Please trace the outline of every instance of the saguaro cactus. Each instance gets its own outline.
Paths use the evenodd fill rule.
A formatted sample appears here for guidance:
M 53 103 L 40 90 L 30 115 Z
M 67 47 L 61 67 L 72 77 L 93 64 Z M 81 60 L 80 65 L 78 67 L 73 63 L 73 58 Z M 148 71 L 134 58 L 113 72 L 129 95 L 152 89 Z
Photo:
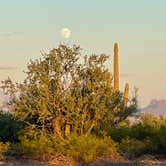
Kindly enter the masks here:
M 127 106 L 127 104 L 129 97 L 129 84 L 127 82 L 125 85 L 124 98 L 125 106 Z
M 118 56 L 118 45 L 116 42 L 114 45 L 114 89 L 115 93 L 117 91 L 119 91 L 119 71 Z

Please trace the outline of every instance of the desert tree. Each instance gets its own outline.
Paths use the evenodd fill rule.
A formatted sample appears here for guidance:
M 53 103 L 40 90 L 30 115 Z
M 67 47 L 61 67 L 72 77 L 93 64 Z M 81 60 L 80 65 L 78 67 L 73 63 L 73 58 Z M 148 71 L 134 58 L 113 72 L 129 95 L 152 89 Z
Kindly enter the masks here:
M 27 127 L 28 133 L 47 135 L 48 134 L 64 139 L 66 136 L 65 130 L 68 125 L 68 134 L 72 133 L 79 135 L 91 133 L 95 128 L 100 128 L 101 131 L 103 126 L 111 127 L 116 125 L 129 116 L 136 108 L 136 101 L 131 102 L 128 106 L 125 106 L 122 92 L 114 92 L 112 85 L 112 78 L 111 74 L 106 67 L 105 63 L 109 57 L 104 54 L 98 55 L 94 54 L 87 56 L 82 54 L 80 47 L 73 45 L 72 47 L 62 44 L 58 48 L 54 48 L 48 53 L 43 53 L 41 58 L 33 61 L 30 61 L 27 66 L 26 77 L 22 83 L 13 83 L 9 77 L 7 80 L 2 81 L 2 87 L 4 91 L 12 96 L 12 101 L 11 103 L 14 116 L 25 123 Z

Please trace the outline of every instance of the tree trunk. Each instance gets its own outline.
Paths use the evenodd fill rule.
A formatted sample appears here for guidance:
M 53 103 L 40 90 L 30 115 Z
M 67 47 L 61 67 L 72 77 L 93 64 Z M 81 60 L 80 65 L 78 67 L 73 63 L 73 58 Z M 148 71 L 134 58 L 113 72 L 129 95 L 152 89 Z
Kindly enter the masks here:
M 57 137 L 63 139 L 63 137 L 61 131 L 61 126 L 59 120 L 55 120 L 57 121 L 54 121 L 53 128 L 54 126 L 54 133 L 55 137 Z
M 95 122 L 93 120 L 92 122 L 86 133 L 85 132 L 86 135 L 91 133 L 91 131 L 95 125 Z
M 65 127 L 65 136 L 66 138 L 69 134 L 70 136 L 70 124 L 66 124 Z

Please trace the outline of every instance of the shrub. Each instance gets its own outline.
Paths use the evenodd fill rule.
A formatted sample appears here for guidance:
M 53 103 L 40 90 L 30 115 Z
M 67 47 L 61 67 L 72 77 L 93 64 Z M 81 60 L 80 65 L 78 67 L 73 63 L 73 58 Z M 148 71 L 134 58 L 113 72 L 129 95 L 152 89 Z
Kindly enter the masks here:
M 9 151 L 10 147 L 10 143 L 6 143 L 0 142 L 0 160 L 3 160 L 5 158 L 5 154 Z
M 124 140 L 123 138 L 120 144 L 120 150 L 123 154 L 124 153 L 125 156 L 129 158 L 137 157 L 148 152 L 152 147 L 152 143 L 151 141 L 147 139 L 148 140 L 141 141 L 136 139 L 132 139 L 128 137 L 127 136 Z
M 75 160 L 80 161 L 89 162 L 101 157 L 109 157 L 113 159 L 118 159 L 120 156 L 117 151 L 117 145 L 114 141 L 107 137 L 102 139 L 92 135 L 87 135 L 77 136 L 71 135 L 67 140 L 61 141 L 56 140 L 55 143 L 55 147 L 58 152 L 64 154 L 62 155 L 73 157 Z
M 131 131 L 131 128 L 127 127 L 121 127 L 119 128 L 112 128 L 110 134 L 111 138 L 115 141 L 117 142 L 121 142 L 122 140 L 123 139 L 130 135 Z
M 7 142 L 17 142 L 18 140 L 19 133 L 20 131 L 23 127 L 23 126 L 22 122 L 15 120 L 14 116 L 10 113 L 5 113 L 1 111 L 0 112 L 0 141 Z
M 58 154 L 61 154 L 65 156 L 70 157 L 78 161 L 89 162 L 101 157 L 108 157 L 114 159 L 119 159 L 120 157 L 119 153 L 117 151 L 117 145 L 114 141 L 107 137 L 108 138 L 99 138 L 95 136 L 89 135 L 76 136 L 72 135 L 65 139 L 66 140 L 51 138 L 53 139 L 48 139 L 47 137 L 35 138 L 31 139 L 25 136 L 21 137 L 21 143 L 18 143 L 14 145 L 12 151 L 13 151 L 15 155 L 24 155 L 29 156 L 34 158 L 47 159 L 51 156 Z
M 132 126 L 126 127 L 121 127 L 112 129 L 110 135 L 112 139 L 120 143 L 120 151 L 122 152 L 129 157 L 138 156 L 144 154 L 162 154 L 166 155 L 166 121 L 162 118 L 154 117 L 150 115 L 146 115 L 141 117 L 141 119 L 140 123 L 135 124 Z
M 53 149 L 53 146 L 52 141 L 45 137 L 36 138 L 29 138 L 26 136 L 21 136 L 20 139 L 21 142 L 19 143 L 13 144 L 12 149 L 10 152 L 15 155 L 22 156 L 27 156 L 44 160 L 48 158 L 49 158 L 49 156 L 55 153 L 55 149 Z

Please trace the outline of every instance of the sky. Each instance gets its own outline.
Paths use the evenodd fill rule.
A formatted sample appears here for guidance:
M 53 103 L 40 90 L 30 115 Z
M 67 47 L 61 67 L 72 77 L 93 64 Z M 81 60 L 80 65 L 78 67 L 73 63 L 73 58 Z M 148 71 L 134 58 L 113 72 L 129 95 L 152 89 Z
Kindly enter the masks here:
M 125 83 L 128 82 L 130 86 L 131 93 L 136 86 L 138 89 L 138 98 L 140 107 L 146 106 L 150 101 L 152 99 L 166 99 L 166 14 L 166 0 L 160 0 L 89 0 L 25 0 L 0 0 L 0 80 L 4 80 L 9 76 L 14 80 L 20 82 L 26 77 L 23 71 L 26 71 L 26 66 L 30 59 L 40 58 L 40 52 L 49 50 L 64 42 L 70 45 L 77 44 L 81 46 L 86 54 L 97 53 L 107 53 L 110 57 L 107 67 L 113 72 L 113 46 L 116 41 L 119 45 L 120 81 L 121 90 L 123 91 Z M 63 39 L 60 33 L 61 29 L 66 27 L 71 30 L 71 37 L 68 39 Z

